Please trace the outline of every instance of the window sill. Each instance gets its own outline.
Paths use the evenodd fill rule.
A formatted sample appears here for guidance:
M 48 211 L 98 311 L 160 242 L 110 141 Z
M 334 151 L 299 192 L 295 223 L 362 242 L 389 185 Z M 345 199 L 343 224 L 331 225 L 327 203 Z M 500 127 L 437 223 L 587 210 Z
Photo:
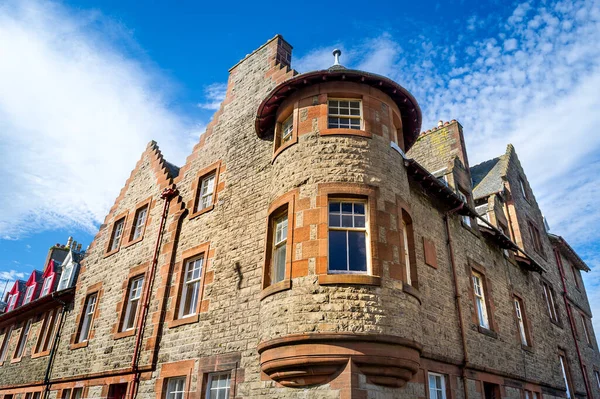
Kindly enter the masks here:
M 479 332 L 483 334 L 492 338 L 496 339 L 498 338 L 498 334 L 494 331 L 491 330 L 487 328 L 482 327 L 478 325 L 477 328 Z
M 294 136 L 292 139 L 284 144 L 280 145 L 275 151 L 272 158 L 272 163 L 274 163 L 274 162 L 279 155 L 280 154 L 285 150 L 293 145 L 298 143 L 298 139 Z
M 191 316 L 187 316 L 183 318 L 175 319 L 169 322 L 168 327 L 169 328 L 175 328 L 184 325 L 196 323 L 199 321 L 199 314 L 196 314 Z
M 37 353 L 32 353 L 31 358 L 32 359 L 38 358 L 42 357 L 47 356 L 50 354 L 50 350 L 46 350 L 48 351 L 45 351 Z
M 262 300 L 269 296 L 274 294 L 280 292 L 290 289 L 291 289 L 291 280 L 287 279 L 271 285 L 268 287 L 263 289 L 260 295 L 260 300 Z
M 554 320 L 551 318 L 550 317 L 550 322 L 556 326 L 562 329 L 563 329 L 563 325 L 558 321 Z
M 131 246 L 143 240 L 145 231 L 140 235 L 141 236 L 137 238 L 128 242 L 121 247 L 125 248 Z
M 105 258 L 106 258 L 115 254 L 118 253 L 121 247 L 120 245 L 117 249 L 107 252 L 102 256 Z
M 137 327 L 133 329 L 124 331 L 113 334 L 113 339 L 116 340 L 127 337 L 130 337 L 135 335 L 137 331 Z
M 422 304 L 420 291 L 416 288 L 406 283 L 403 283 L 403 292 L 414 297 L 414 298 L 418 300 L 419 304 Z
M 367 275 L 357 274 L 323 274 L 318 276 L 318 281 L 320 285 L 347 284 L 370 285 L 381 286 L 381 278 L 378 276 Z
M 20 363 L 22 359 L 22 356 L 18 358 L 11 359 L 10 363 L 12 364 L 15 363 Z
M 532 346 L 528 345 L 521 344 L 522 349 L 525 351 L 533 354 L 534 352 L 534 351 Z
M 191 220 L 203 214 L 213 210 L 214 208 L 214 202 L 213 204 L 194 213 L 193 213 L 189 216 L 189 220 Z
M 462 215 L 460 220 L 461 224 L 464 228 L 475 236 L 479 238 L 480 236 L 479 232 L 471 225 L 466 224 L 462 219 Z
M 322 136 L 335 135 L 349 135 L 363 137 L 368 138 L 372 138 L 372 134 L 364 130 L 344 128 L 328 128 L 321 130 L 319 134 Z
M 86 341 L 85 341 L 78 343 L 74 343 L 70 345 L 70 349 L 73 350 L 79 349 L 82 348 L 87 347 L 89 342 L 87 339 Z

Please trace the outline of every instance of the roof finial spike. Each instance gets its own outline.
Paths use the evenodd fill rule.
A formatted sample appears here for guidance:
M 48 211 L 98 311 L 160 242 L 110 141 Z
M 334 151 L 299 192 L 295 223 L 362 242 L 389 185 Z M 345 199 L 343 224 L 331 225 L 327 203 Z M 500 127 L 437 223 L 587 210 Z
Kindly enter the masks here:
M 332 65 L 340 65 L 339 58 L 341 54 L 342 53 L 340 49 L 334 49 L 332 53 L 334 56 L 334 64 Z

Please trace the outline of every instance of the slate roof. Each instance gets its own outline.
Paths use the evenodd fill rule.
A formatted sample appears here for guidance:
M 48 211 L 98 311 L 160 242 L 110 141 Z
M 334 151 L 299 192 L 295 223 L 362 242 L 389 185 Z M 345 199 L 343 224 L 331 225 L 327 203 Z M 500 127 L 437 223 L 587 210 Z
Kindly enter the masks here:
M 173 178 L 176 178 L 179 174 L 180 168 L 169 162 L 165 160 L 164 163 L 170 176 Z
M 506 172 L 508 154 L 503 155 L 483 162 L 470 168 L 471 176 L 473 180 L 473 191 L 474 199 L 482 198 L 501 191 L 504 188 L 502 178 Z

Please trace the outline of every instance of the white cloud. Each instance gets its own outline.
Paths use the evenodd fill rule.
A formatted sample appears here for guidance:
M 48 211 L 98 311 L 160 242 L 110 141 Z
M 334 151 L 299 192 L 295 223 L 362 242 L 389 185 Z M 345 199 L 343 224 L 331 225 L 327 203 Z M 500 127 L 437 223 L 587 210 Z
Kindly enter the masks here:
M 25 0 L 14 0 L 0 4 L 0 131 L 0 172 L 3 177 L 0 199 L 0 235 L 5 238 L 12 238 L 47 229 L 77 226 L 93 231 L 102 220 L 146 145 L 152 139 L 157 140 L 167 158 L 174 163 L 182 162 L 187 154 L 188 136 L 199 132 L 186 120 L 169 110 L 167 92 L 171 87 L 167 78 L 158 75 L 151 66 L 139 60 L 144 58 L 127 31 L 96 12 L 72 11 L 54 3 Z
M 4 300 L 5 294 L 13 287 L 14 283 L 18 278 L 22 280 L 28 277 L 25 273 L 14 270 L 8 271 L 0 271 L 0 292 L 2 296 L 0 296 L 0 300 Z
M 205 88 L 205 95 L 207 102 L 199 103 L 198 106 L 199 108 L 211 110 L 218 110 L 220 106 L 226 95 L 227 85 L 226 83 L 213 83 Z

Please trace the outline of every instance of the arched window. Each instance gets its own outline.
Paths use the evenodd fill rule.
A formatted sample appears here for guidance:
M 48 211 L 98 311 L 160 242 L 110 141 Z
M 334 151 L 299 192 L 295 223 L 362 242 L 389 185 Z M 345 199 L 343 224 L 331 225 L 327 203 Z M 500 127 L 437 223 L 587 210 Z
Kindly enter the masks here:
M 406 210 L 402 209 L 400 228 L 401 228 L 401 240 L 400 244 L 401 250 L 401 264 L 403 268 L 403 280 L 405 283 L 414 287 L 418 287 L 418 280 L 417 276 L 416 259 L 415 245 L 413 225 L 412 219 Z

